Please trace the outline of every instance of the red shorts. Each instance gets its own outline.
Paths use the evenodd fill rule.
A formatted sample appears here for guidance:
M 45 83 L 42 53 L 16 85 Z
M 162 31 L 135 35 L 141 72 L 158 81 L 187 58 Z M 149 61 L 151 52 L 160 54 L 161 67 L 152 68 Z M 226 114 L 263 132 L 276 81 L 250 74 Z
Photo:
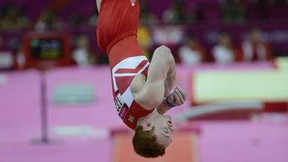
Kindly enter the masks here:
M 137 35 L 139 17 L 140 9 L 139 5 L 138 0 L 102 0 L 100 8 L 100 11 L 97 22 L 97 41 L 98 45 L 102 50 L 108 54 L 111 48 L 118 42 L 124 38 L 129 37 L 127 36 Z

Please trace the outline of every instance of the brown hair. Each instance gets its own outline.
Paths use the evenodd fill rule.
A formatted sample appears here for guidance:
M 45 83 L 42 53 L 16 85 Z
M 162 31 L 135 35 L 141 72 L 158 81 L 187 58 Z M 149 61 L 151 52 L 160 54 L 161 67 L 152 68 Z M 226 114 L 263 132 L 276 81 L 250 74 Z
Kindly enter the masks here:
M 144 131 L 142 126 L 140 125 L 136 128 L 135 133 L 135 134 L 133 138 L 133 143 L 134 151 L 139 155 L 146 158 L 155 158 L 159 156 L 163 156 L 165 153 L 165 148 L 164 146 L 157 143 L 156 138 L 154 134 L 154 128 L 150 131 L 148 132 Z

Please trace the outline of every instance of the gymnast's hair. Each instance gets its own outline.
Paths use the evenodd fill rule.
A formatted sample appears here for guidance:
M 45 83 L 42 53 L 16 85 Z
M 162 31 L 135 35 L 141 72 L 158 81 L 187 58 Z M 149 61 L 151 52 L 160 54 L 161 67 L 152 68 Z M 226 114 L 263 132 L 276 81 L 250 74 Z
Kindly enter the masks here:
M 133 143 L 134 151 L 139 155 L 146 158 L 155 158 L 159 156 L 163 156 L 165 153 L 165 147 L 162 145 L 158 144 L 156 140 L 156 136 L 154 134 L 154 128 L 150 131 L 144 131 L 142 126 L 140 124 L 136 129 L 135 134 L 133 138 Z

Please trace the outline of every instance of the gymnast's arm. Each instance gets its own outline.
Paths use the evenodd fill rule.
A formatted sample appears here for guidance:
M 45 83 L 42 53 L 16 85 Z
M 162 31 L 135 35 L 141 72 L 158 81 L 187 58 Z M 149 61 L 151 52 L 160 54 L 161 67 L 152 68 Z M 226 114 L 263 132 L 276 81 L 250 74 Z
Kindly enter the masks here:
M 149 110 L 153 109 L 159 106 L 161 103 L 166 94 L 170 94 L 167 92 L 167 87 L 172 87 L 174 86 L 174 82 L 172 82 L 168 84 L 166 80 L 170 77 L 174 77 L 175 69 L 175 62 L 172 54 L 170 49 L 168 47 L 164 46 L 160 46 L 155 50 L 149 67 L 148 72 L 147 78 L 143 85 L 139 86 L 140 85 L 133 84 L 137 81 L 131 83 L 131 90 L 134 91 L 135 100 L 136 102 L 146 109 Z M 135 90 L 135 89 L 141 89 L 136 91 Z M 134 79 L 137 80 L 136 76 Z
M 161 104 L 156 108 L 158 112 L 158 113 L 163 115 L 164 114 L 168 111 L 173 107 L 175 106 L 179 106 L 183 104 L 184 104 L 185 100 L 186 102 L 187 97 L 187 93 L 182 89 L 178 87 L 175 88 L 175 89 L 169 96 L 165 97 L 164 98 Z

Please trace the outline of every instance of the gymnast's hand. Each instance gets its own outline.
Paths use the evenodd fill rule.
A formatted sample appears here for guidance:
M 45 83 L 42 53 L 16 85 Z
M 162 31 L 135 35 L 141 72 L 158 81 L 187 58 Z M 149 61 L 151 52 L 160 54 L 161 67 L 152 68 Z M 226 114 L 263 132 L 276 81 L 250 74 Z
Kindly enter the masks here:
M 185 102 L 187 98 L 187 94 L 186 91 L 181 88 L 177 87 L 176 87 L 172 93 L 167 97 L 166 101 L 168 106 L 170 107 L 179 106 L 183 104 L 185 103 L 183 102 Z

